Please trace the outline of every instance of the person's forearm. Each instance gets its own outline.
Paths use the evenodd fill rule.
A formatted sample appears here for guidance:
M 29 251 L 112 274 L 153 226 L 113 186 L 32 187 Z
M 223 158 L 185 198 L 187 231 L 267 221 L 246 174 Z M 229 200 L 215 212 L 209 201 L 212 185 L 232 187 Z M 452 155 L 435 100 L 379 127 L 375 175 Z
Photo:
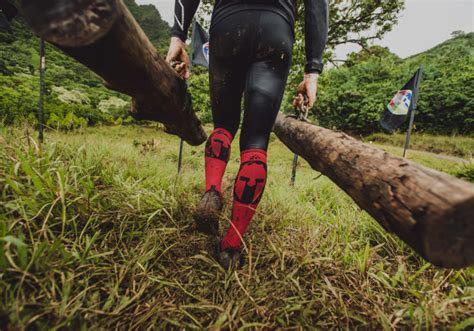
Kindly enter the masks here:
M 174 24 L 172 28 L 171 33 L 172 37 L 176 37 L 180 38 L 184 43 L 187 38 L 189 27 L 199 5 L 200 0 L 175 0 L 175 15 Z
M 305 73 L 320 73 L 323 68 L 323 55 L 326 45 L 328 37 L 328 5 L 327 0 L 305 0 L 305 34 L 306 56 Z

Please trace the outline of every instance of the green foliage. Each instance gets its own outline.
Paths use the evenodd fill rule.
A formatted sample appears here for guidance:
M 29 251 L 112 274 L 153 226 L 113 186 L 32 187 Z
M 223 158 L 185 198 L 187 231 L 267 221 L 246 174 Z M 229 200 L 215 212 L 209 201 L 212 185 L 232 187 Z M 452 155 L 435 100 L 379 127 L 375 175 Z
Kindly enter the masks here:
M 396 24 L 398 14 L 403 8 L 403 1 L 330 1 L 330 28 L 328 46 L 325 56 L 327 62 L 332 62 L 334 56 L 332 52 L 335 46 L 346 43 L 354 43 L 363 47 L 362 51 L 350 55 L 344 65 L 337 68 L 326 70 L 320 79 L 318 100 L 315 107 L 313 121 L 327 127 L 344 130 L 348 132 L 368 134 L 380 131 L 379 119 L 382 112 L 389 101 L 414 73 L 419 65 L 423 65 L 425 70 L 415 124 L 416 131 L 448 134 L 455 133 L 470 134 L 474 132 L 474 86 L 471 81 L 474 74 L 474 66 L 472 54 L 474 33 L 454 32 L 454 38 L 428 51 L 404 60 L 392 53 L 386 48 L 378 46 L 367 47 L 370 40 L 379 39 Z M 304 6 L 301 0 L 298 5 L 299 17 L 295 28 L 296 38 L 293 55 L 293 65 L 291 69 L 282 109 L 287 111 L 292 109 L 292 101 L 298 83 L 302 80 L 305 52 L 303 17 Z M 195 77 L 202 85 L 191 84 L 191 90 L 196 106 L 206 112 L 207 106 L 207 80 Z M 211 7 L 208 3 L 201 11 L 201 19 L 208 17 Z M 210 111 L 202 117 L 206 120 L 211 118 Z
M 137 5 L 135 0 L 124 0 L 125 3 L 152 43 L 156 47 L 157 47 L 161 54 L 166 54 L 169 43 L 170 35 L 170 28 L 167 22 L 162 19 L 161 15 L 154 5 Z
M 329 0 L 329 26 L 328 43 L 324 57 L 326 63 L 334 63 L 335 59 L 334 50 L 336 46 L 347 43 L 356 44 L 366 48 L 371 40 L 382 38 L 398 22 L 398 15 L 404 7 L 404 1 L 400 0 L 369 0 L 363 1 Z M 295 30 L 295 43 L 293 51 L 293 63 L 290 73 L 284 99 L 283 109 L 286 110 L 292 109 L 292 101 L 298 85 L 303 79 L 305 61 L 304 14 L 304 1 L 298 1 L 298 6 L 299 18 L 296 23 Z
M 327 58 L 332 58 L 332 52 L 337 45 L 348 43 L 354 43 L 366 47 L 369 41 L 375 39 L 380 39 L 383 35 L 391 30 L 398 20 L 398 14 L 404 7 L 404 0 L 368 0 L 360 1 L 338 0 L 329 0 L 329 30 L 327 54 Z M 297 20 L 295 29 L 297 44 L 297 48 L 295 51 L 297 59 L 296 63 L 299 67 L 303 64 L 304 52 L 304 0 L 297 0 Z M 215 2 L 215 0 L 202 0 L 203 5 L 201 6 L 199 14 L 199 20 L 207 20 Z
M 130 97 L 106 89 L 99 78 L 92 72 L 51 45 L 46 44 L 46 71 L 45 120 L 47 125 L 53 128 L 67 130 L 87 125 L 120 123 L 129 123 L 128 110 L 130 106 Z M 32 124 L 36 122 L 36 115 L 38 108 L 39 82 L 38 72 L 39 62 L 38 48 L 39 40 L 31 31 L 22 18 L 18 17 L 12 23 L 13 33 L 0 32 L 0 100 L 0 121 L 10 125 L 26 121 Z M 153 44 L 164 52 L 169 40 L 169 27 L 154 6 L 139 6 L 132 0 L 127 0 L 126 3 L 141 25 Z
M 398 14 L 404 7 L 404 0 L 367 0 L 363 1 L 329 0 L 329 26 L 328 45 L 324 56 L 327 63 L 334 60 L 334 48 L 340 44 L 353 43 L 366 47 L 369 41 L 376 39 L 380 39 L 386 33 L 391 30 L 398 20 Z M 297 86 L 302 81 L 305 61 L 304 22 L 304 2 L 301 0 L 297 0 L 297 7 L 298 13 L 295 28 L 295 42 L 293 50 L 293 64 L 291 68 L 282 108 L 284 111 L 292 109 L 292 102 Z M 198 13 L 198 19 L 204 26 L 208 26 L 208 20 L 215 0 L 203 0 L 203 5 Z
M 208 74 L 206 69 L 196 66 L 192 67 L 193 72 L 190 77 L 189 84 L 189 90 L 192 96 L 193 103 L 193 107 L 198 114 L 202 122 L 206 124 L 212 122 L 211 105 L 209 89 L 209 79 Z
M 410 145 L 409 158 L 427 166 L 443 171 L 447 172 L 452 175 L 468 181 L 474 182 L 474 161 L 473 157 L 474 149 L 474 137 L 464 136 L 452 136 L 432 135 L 424 133 L 416 134 L 412 135 Z M 389 134 L 377 133 L 364 137 L 364 141 L 382 148 L 395 155 L 402 155 L 403 148 L 405 143 L 405 134 Z
M 129 102 L 114 96 L 104 100 L 104 95 L 111 94 L 103 88 L 91 88 L 84 85 L 76 85 L 83 90 L 68 90 L 63 87 L 57 87 L 48 79 L 46 83 L 45 114 L 45 122 L 50 128 L 68 130 L 87 125 L 104 124 L 114 123 L 118 117 L 126 117 Z M 35 124 L 38 105 L 38 94 L 39 84 L 36 76 L 24 74 L 10 76 L 0 76 L 0 84 L 2 88 L 0 92 L 0 117 L 4 124 L 12 124 L 24 122 Z M 115 104 L 104 109 L 108 100 L 115 100 Z M 101 111 L 97 110 L 101 104 Z M 96 103 L 101 100 L 99 104 Z
M 330 12 L 329 43 L 329 48 L 332 49 L 337 45 L 348 43 L 358 44 L 363 47 L 367 47 L 370 40 L 379 39 L 389 32 L 398 21 L 398 15 L 404 8 L 404 0 L 369 0 L 359 1 L 337 0 L 329 0 Z M 303 1 L 299 1 L 299 12 L 303 11 Z
M 326 126 L 356 133 L 372 133 L 380 130 L 378 119 L 388 101 L 413 73 L 420 64 L 425 65 L 425 71 L 416 123 L 416 130 L 437 133 L 472 133 L 474 126 L 474 88 L 472 81 L 474 67 L 472 54 L 473 44 L 473 34 L 453 33 L 455 38 L 427 52 L 402 60 L 385 48 L 375 46 L 366 48 L 368 41 L 383 36 L 397 22 L 397 14 L 403 7 L 403 1 L 371 1 L 362 2 L 330 1 L 331 10 L 328 49 L 325 55 L 327 61 L 333 61 L 333 48 L 338 44 L 352 42 L 365 47 L 360 53 L 350 55 L 345 64 L 337 69 L 327 70 L 320 79 L 319 99 L 316 105 L 314 121 Z M 46 117 L 55 114 L 51 123 L 57 128 L 64 118 L 65 127 L 71 127 L 69 119 L 76 117 L 84 119 L 90 125 L 98 123 L 112 123 L 125 118 L 129 102 L 128 97 L 105 89 L 97 76 L 49 44 L 47 50 L 47 74 Z M 0 74 L 5 85 L 0 94 L 0 115 L 6 124 L 26 120 L 34 123 L 38 92 L 37 79 L 39 59 L 37 52 L 38 41 L 20 18 L 13 22 L 14 34 L 0 33 Z M 132 0 L 125 0 L 126 3 L 153 43 L 162 53 L 166 52 L 169 36 L 169 26 L 162 20 L 158 11 L 152 6 L 139 6 Z M 304 7 L 301 0 L 298 5 L 299 19 L 296 25 L 296 41 L 294 49 L 293 63 L 282 108 L 289 111 L 296 86 L 301 80 L 304 61 L 304 34 L 302 20 Z M 207 74 L 202 68 L 194 67 L 190 83 L 194 104 L 202 120 L 206 123 L 212 121 Z M 209 4 L 201 9 L 201 19 L 209 19 L 206 15 L 210 9 Z
M 457 177 L 474 183 L 474 164 L 472 163 L 470 164 L 464 165 L 464 166 L 451 172 L 451 174 Z
M 454 38 L 445 42 L 429 51 L 412 57 L 406 60 L 404 64 L 405 72 L 414 70 L 421 63 L 424 67 L 425 71 L 421 88 L 421 93 L 416 120 L 417 130 L 441 133 L 459 133 L 470 134 L 474 133 L 474 86 L 473 82 L 474 72 L 474 33 L 468 34 L 455 34 Z
M 347 67 L 352 67 L 356 65 L 370 60 L 373 58 L 383 59 L 384 58 L 390 58 L 394 60 L 400 60 L 395 54 L 391 53 L 389 49 L 385 47 L 375 45 L 367 48 L 363 48 L 359 53 L 354 52 L 349 54 L 347 59 L 344 64 Z
M 379 121 L 380 115 L 388 102 L 413 74 L 420 65 L 424 65 L 424 73 L 415 121 L 417 131 L 448 134 L 455 133 L 470 134 L 474 133 L 474 86 L 471 81 L 474 74 L 474 61 L 471 55 L 474 48 L 474 33 L 460 35 L 424 53 L 402 60 L 384 48 L 374 47 L 364 50 L 357 54 L 350 55 L 347 64 L 335 69 L 328 70 L 321 78 L 319 98 L 315 108 L 315 114 L 318 122 L 324 126 L 356 133 L 370 133 L 380 131 Z
M 425 151 L 437 154 L 445 154 L 468 159 L 472 159 L 474 155 L 474 137 L 464 136 L 452 136 L 432 135 L 424 133 L 413 133 L 409 148 L 416 150 Z M 406 138 L 406 134 L 389 134 L 377 133 L 364 137 L 364 141 L 377 143 L 385 145 L 390 145 L 400 147 L 404 146 Z

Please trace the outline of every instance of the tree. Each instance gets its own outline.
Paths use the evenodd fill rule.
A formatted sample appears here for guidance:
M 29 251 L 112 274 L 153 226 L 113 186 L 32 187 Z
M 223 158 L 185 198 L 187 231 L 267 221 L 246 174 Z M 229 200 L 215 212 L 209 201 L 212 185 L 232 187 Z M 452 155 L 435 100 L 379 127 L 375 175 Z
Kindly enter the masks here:
M 325 127 L 338 129 L 354 133 L 373 133 L 381 130 L 379 123 L 380 114 L 391 98 L 406 82 L 422 63 L 424 72 L 421 88 L 421 92 L 415 119 L 416 130 L 440 134 L 450 134 L 455 133 L 472 134 L 474 129 L 474 105 L 473 101 L 474 87 L 470 82 L 474 69 L 471 51 L 474 44 L 474 32 L 453 38 L 427 51 L 403 60 L 386 49 L 378 46 L 371 47 L 349 55 L 347 62 L 336 70 L 328 70 L 320 80 L 320 91 L 314 113 L 319 124 Z
M 393 53 L 386 47 L 379 46 L 375 45 L 367 48 L 363 48 L 361 51 L 357 52 L 350 53 L 345 61 L 344 66 L 351 67 L 357 64 L 367 61 L 372 58 L 383 59 L 390 58 L 388 57 L 393 57 L 394 59 L 401 60 L 398 56 Z
M 370 41 L 381 38 L 398 22 L 398 15 L 404 7 L 404 0 L 366 0 L 362 1 L 342 0 L 329 0 L 329 7 L 330 16 L 328 42 L 325 55 L 326 62 L 336 63 L 334 49 L 339 45 L 347 43 L 353 43 L 359 45 L 364 49 L 368 47 Z M 305 59 L 304 26 L 304 0 L 297 0 L 298 17 L 295 27 L 295 42 L 293 54 L 293 64 L 291 68 L 283 104 L 282 109 L 286 110 L 292 108 L 291 104 L 297 84 L 301 81 L 303 74 Z M 209 19 L 215 0 L 203 0 L 202 5 L 198 12 L 197 19 L 205 26 L 209 26 Z M 194 98 L 196 92 L 192 92 Z
M 368 46 L 369 41 L 382 38 L 398 21 L 398 14 L 404 7 L 404 0 L 366 0 L 362 1 L 342 0 L 329 0 L 329 8 L 330 18 L 327 54 L 327 58 L 331 61 L 333 54 L 332 52 L 336 46 L 348 43 L 354 43 L 359 45 L 364 48 Z M 295 27 L 296 37 L 295 50 L 296 60 L 302 60 L 300 55 L 304 55 L 304 0 L 297 0 L 298 19 Z M 214 4 L 216 0 L 202 0 L 203 5 L 198 13 L 198 19 L 202 21 L 208 18 Z M 293 61 L 295 62 L 304 63 L 300 61 Z
M 329 0 L 329 31 L 326 52 L 324 57 L 326 62 L 334 65 L 340 61 L 336 59 L 334 51 L 337 46 L 344 44 L 350 43 L 359 45 L 364 49 L 368 47 L 370 41 L 380 39 L 388 32 L 389 32 L 398 21 L 398 15 L 404 7 L 404 0 L 366 0 L 362 1 L 340 0 Z M 291 102 L 298 83 L 302 80 L 305 60 L 304 25 L 304 4 L 302 0 L 298 0 L 298 18 L 295 28 L 295 43 L 293 55 L 293 65 L 290 72 L 283 109 L 292 109 Z

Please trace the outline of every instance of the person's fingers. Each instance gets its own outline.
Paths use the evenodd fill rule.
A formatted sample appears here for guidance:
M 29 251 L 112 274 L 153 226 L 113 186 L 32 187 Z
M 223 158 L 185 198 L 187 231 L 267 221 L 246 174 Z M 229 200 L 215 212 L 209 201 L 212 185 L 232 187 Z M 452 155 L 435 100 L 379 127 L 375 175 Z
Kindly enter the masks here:
M 189 58 L 187 54 L 185 49 L 180 48 L 176 54 L 176 58 L 180 63 L 179 68 L 180 66 L 180 76 L 184 79 L 188 79 L 190 75 L 189 66 Z
M 304 94 L 306 92 L 306 88 L 304 82 L 302 82 L 298 85 L 297 92 L 299 94 Z
M 301 105 L 302 105 L 304 101 L 304 97 L 303 94 L 299 93 L 298 93 L 296 97 L 294 99 L 293 106 L 296 107 L 301 107 Z
M 189 65 L 185 65 L 184 79 L 187 80 L 190 78 L 190 72 Z
M 297 98 L 294 98 L 293 103 L 293 107 L 296 107 L 294 108 L 299 107 Z
M 184 78 L 185 71 L 185 67 L 184 63 L 175 61 L 174 64 L 172 60 L 172 66 L 173 68 L 181 78 Z
M 171 49 L 171 47 L 167 55 L 166 60 L 169 63 L 173 62 L 172 61 L 177 59 L 178 58 L 177 54 L 177 50 L 175 49 Z

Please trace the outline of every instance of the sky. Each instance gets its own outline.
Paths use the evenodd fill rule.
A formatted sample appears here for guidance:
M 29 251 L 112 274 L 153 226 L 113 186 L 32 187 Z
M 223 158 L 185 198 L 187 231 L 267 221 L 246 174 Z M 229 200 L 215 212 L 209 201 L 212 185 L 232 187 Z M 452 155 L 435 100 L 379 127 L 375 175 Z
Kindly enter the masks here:
M 393 52 L 403 58 L 425 51 L 448 39 L 453 31 L 460 30 L 467 32 L 474 32 L 474 0 L 406 0 L 405 5 L 405 10 L 401 13 L 398 24 L 394 27 L 392 31 L 386 34 L 382 40 L 375 41 L 374 44 L 388 47 Z M 174 15 L 174 0 L 136 0 L 140 4 L 145 4 L 152 3 L 158 8 L 164 20 L 172 24 Z M 344 59 L 347 53 L 359 50 L 355 45 L 342 45 L 336 49 L 336 54 L 339 59 Z

